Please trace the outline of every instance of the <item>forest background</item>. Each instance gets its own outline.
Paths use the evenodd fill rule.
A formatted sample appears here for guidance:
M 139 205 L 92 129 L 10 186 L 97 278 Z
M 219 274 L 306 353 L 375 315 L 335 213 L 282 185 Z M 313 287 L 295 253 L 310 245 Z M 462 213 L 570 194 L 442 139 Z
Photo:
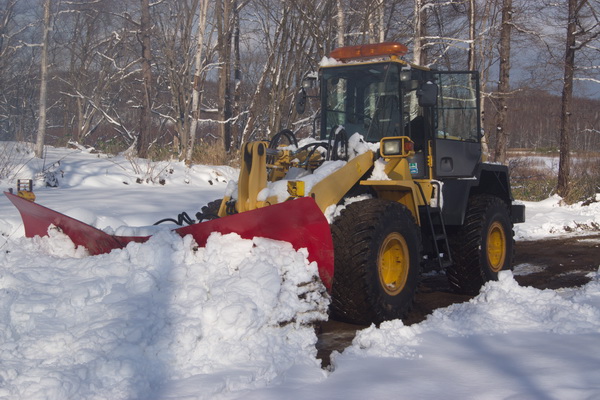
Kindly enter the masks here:
M 560 165 L 551 190 L 574 199 L 600 191 L 600 169 L 597 155 L 600 149 L 600 0 L 458 0 L 97 0 L 0 0 L 0 140 L 35 143 L 35 155 L 42 158 L 45 144 L 87 146 L 113 155 L 125 151 L 145 159 L 176 159 L 191 163 L 235 165 L 243 142 L 268 138 L 285 128 L 308 135 L 319 112 L 317 104 L 309 104 L 309 114 L 298 116 L 293 101 L 306 74 L 316 70 L 320 60 L 336 47 L 393 40 L 406 44 L 412 52 L 408 61 L 445 70 L 478 70 L 481 75 L 483 125 L 492 161 L 507 163 L 509 148 L 556 152 Z M 578 169 L 571 158 L 574 153 L 579 161 L 591 153 L 591 162 Z M 579 175 L 588 175 L 585 190 L 574 190 Z M 531 180 L 530 169 L 520 168 L 517 179 Z

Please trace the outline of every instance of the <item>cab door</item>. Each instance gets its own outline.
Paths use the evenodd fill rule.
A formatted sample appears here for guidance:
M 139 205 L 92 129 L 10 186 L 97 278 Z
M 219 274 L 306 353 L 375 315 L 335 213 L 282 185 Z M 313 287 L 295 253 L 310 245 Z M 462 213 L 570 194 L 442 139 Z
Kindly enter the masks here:
M 456 177 L 472 177 L 477 164 L 481 162 L 481 143 L 479 78 L 477 71 L 463 71 L 459 72 L 435 71 L 438 87 L 438 101 L 434 111 L 436 122 L 436 126 L 433 135 L 433 145 L 435 157 L 435 173 L 437 178 Z

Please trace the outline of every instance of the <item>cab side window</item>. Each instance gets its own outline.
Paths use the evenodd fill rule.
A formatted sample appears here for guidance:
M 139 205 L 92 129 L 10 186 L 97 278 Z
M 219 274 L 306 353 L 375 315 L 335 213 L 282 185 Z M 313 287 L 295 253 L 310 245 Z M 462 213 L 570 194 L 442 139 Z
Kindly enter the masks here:
M 467 141 L 478 142 L 480 137 L 479 126 L 477 96 L 477 80 L 473 72 L 460 72 L 456 73 L 438 73 L 439 94 L 437 111 L 438 115 L 438 124 L 436 134 L 438 138 L 462 141 Z

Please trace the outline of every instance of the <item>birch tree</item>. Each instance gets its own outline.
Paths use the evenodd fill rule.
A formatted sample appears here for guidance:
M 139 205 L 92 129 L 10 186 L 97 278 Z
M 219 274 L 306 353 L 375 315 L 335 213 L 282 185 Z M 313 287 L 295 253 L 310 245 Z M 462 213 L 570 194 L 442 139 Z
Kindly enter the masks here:
M 142 78 L 142 101 L 140 111 L 140 117 L 139 130 L 137 142 L 137 152 L 138 156 L 143 158 L 147 157 L 151 139 L 152 119 L 152 94 L 153 86 L 152 81 L 151 60 L 152 56 L 151 47 L 151 32 L 150 5 L 149 0 L 141 0 L 141 17 L 139 27 L 141 50 L 141 61 L 140 59 Z
M 414 30 L 413 53 L 413 63 L 420 65 L 426 65 L 427 63 L 426 45 L 427 27 L 427 0 L 415 0 L 414 7 Z
M 497 97 L 497 111 L 495 120 L 497 141 L 494 154 L 496 162 L 506 163 L 506 152 L 508 144 L 508 132 L 506 128 L 506 122 L 508 110 L 507 103 L 507 98 L 510 88 L 510 71 L 511 65 L 510 61 L 512 17 L 512 0 L 503 0 L 502 5 L 502 17 L 499 50 L 499 75 Z
M 468 0 L 468 10 L 467 14 L 469 23 L 469 38 L 468 55 L 467 66 L 468 70 L 475 70 L 477 67 L 476 59 L 477 49 L 477 31 L 476 27 L 477 9 L 476 0 Z
M 231 122 L 230 120 L 232 116 L 231 101 L 230 63 L 231 59 L 232 43 L 233 25 L 231 22 L 233 19 L 233 0 L 219 0 L 215 2 L 216 10 L 215 15 L 217 28 L 218 42 L 217 46 L 219 58 L 218 98 L 219 118 L 221 122 L 219 125 L 219 131 L 223 141 L 225 151 L 229 152 L 232 145 Z
M 195 57 L 195 70 L 193 78 L 192 91 L 192 112 L 188 140 L 185 144 L 185 160 L 188 165 L 191 165 L 193 150 L 195 144 L 196 132 L 199 119 L 202 82 L 202 67 L 203 63 L 202 54 L 206 29 L 206 22 L 208 11 L 208 0 L 200 0 L 200 6 L 197 31 L 198 29 Z
M 38 126 L 35 149 L 34 150 L 36 157 L 42 158 L 45 141 L 46 125 L 46 115 L 48 76 L 48 57 L 49 35 L 51 27 L 51 20 L 50 16 L 51 0 L 45 0 L 44 3 L 43 29 L 41 46 L 42 50 L 40 65 L 40 88 L 39 103 Z
M 345 28 L 346 30 L 345 21 L 345 16 L 343 0 L 336 0 L 337 20 L 337 47 L 341 47 L 345 46 Z

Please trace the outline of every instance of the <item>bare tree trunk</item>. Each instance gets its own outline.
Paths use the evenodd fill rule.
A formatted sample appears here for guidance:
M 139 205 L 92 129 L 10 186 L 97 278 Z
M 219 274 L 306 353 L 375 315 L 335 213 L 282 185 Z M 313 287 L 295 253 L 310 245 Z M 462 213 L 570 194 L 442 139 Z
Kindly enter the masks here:
M 50 25 L 50 5 L 51 0 L 45 0 L 44 5 L 44 15 L 41 62 L 41 77 L 40 88 L 39 111 L 38 129 L 36 143 L 34 150 L 36 157 L 43 158 L 43 150 L 45 141 L 46 121 L 47 86 L 48 74 L 48 48 Z
M 231 42 L 231 23 L 230 19 L 231 11 L 231 0 L 222 0 L 217 3 L 218 7 L 216 12 L 217 14 L 218 38 L 218 50 L 220 67 L 218 89 L 219 117 L 221 121 L 219 125 L 219 130 L 224 144 L 224 148 L 226 152 L 230 151 L 232 145 L 231 126 L 230 117 L 231 119 L 230 76 Z
M 233 6 L 234 20 L 233 42 L 234 54 L 233 69 L 234 67 L 234 82 L 233 105 L 233 114 L 239 118 L 241 111 L 241 83 L 242 79 L 241 64 L 240 37 L 240 13 L 238 7 L 238 1 L 234 0 Z M 241 141 L 241 130 L 239 120 L 232 125 L 233 144 L 234 148 L 239 150 Z
M 477 9 L 475 0 L 469 0 L 468 7 L 469 33 L 469 44 L 467 68 L 472 71 L 477 69 L 477 56 L 478 43 L 476 33 L 477 33 L 476 26 L 476 21 Z M 486 135 L 482 135 L 481 141 L 482 151 L 482 157 L 483 161 L 487 161 L 489 158 L 489 149 Z M 485 100 L 484 96 L 480 96 L 480 123 L 482 128 L 484 126 L 485 104 Z M 480 86 L 481 92 L 483 92 L 483 87 Z M 480 81 L 484 81 L 484 79 L 480 79 Z
M 475 0 L 469 0 L 468 8 L 469 28 L 469 40 L 468 63 L 468 70 L 476 70 L 476 24 L 475 20 L 476 16 L 476 4 Z
M 508 110 L 507 105 L 507 98 L 510 87 L 509 77 L 510 73 L 510 56 L 511 38 L 512 16 L 512 0 L 503 0 L 502 17 L 502 24 L 500 36 L 500 44 L 499 55 L 500 59 L 499 70 L 499 74 L 497 112 L 495 121 L 497 138 L 496 146 L 494 155 L 495 161 L 506 164 L 506 153 L 509 133 L 506 130 L 506 122 Z
M 366 43 L 371 43 L 369 44 L 375 43 L 375 26 L 376 22 L 373 17 L 373 13 L 376 12 L 375 6 L 376 0 L 372 0 L 370 4 L 368 5 L 365 4 L 367 9 L 372 11 L 364 13 L 365 25 L 366 39 Z M 363 39 L 365 36 L 363 33 Z
M 337 37 L 337 43 L 338 47 L 343 47 L 345 44 L 345 16 L 344 9 L 343 0 L 337 0 L 337 32 L 338 30 Z
M 386 32 L 385 27 L 385 2 L 386 1 L 382 0 L 379 3 L 378 8 L 379 36 L 378 41 L 380 42 L 384 42 L 385 40 L 385 36 Z
M 195 145 L 195 140 L 200 108 L 201 77 L 202 67 L 202 52 L 206 26 L 206 22 L 209 0 L 201 0 L 199 20 L 198 21 L 198 33 L 197 46 L 195 56 L 195 72 L 193 82 L 192 105 L 192 119 L 190 125 L 189 139 L 187 143 L 183 143 L 186 149 L 185 156 L 185 161 L 187 165 L 191 165 L 194 145 Z
M 568 0 L 568 19 L 565 50 L 564 69 L 564 79 L 561 102 L 560 129 L 560 150 L 557 193 L 564 198 L 569 193 L 570 163 L 570 135 L 571 127 L 570 123 L 571 117 L 571 108 L 573 92 L 574 68 L 575 62 L 576 40 L 576 32 L 577 28 L 576 21 L 578 0 Z
M 143 96 L 140 113 L 140 129 L 137 142 L 137 152 L 139 157 L 147 157 L 150 144 L 151 124 L 152 115 L 151 104 L 152 81 L 151 64 L 150 10 L 149 0 L 141 0 L 141 17 L 140 30 L 142 50 L 141 69 L 142 69 L 143 89 L 142 96 Z
M 414 36 L 413 57 L 414 64 L 425 66 L 427 61 L 425 46 L 427 30 L 427 16 L 425 7 L 427 0 L 415 0 Z
M 492 137 L 490 130 L 492 130 L 486 120 L 486 104 L 489 97 L 487 88 L 492 64 L 494 59 L 492 55 L 496 46 L 496 42 L 493 35 L 480 35 L 476 37 L 475 53 L 472 57 L 476 68 L 480 70 L 480 88 L 481 94 L 480 103 L 481 119 L 482 127 L 487 127 L 488 131 L 484 131 L 484 135 L 482 139 L 482 154 L 484 161 L 490 160 L 491 156 L 489 147 L 488 138 Z M 479 22 L 481 32 L 486 32 L 491 28 L 490 25 L 495 19 L 494 17 L 496 6 L 493 2 L 486 2 L 481 9 Z M 473 23 L 474 21 L 476 8 L 473 8 L 471 12 L 473 13 Z

